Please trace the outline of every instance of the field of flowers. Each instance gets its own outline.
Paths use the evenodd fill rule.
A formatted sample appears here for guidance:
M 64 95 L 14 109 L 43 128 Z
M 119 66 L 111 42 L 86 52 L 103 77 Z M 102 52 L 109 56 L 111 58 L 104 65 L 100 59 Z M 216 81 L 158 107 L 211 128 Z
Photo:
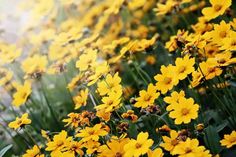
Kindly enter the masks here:
M 27 20 L 19 31 L 20 36 L 11 42 L 0 37 L 0 157 L 105 157 L 207 157 L 236 157 L 236 151 L 236 44 L 236 0 L 230 0 L 61 0 L 24 0 L 16 5 L 18 17 L 27 16 Z M 2 29 L 0 35 L 6 32 Z M 4 15 L 0 15 L 0 21 Z

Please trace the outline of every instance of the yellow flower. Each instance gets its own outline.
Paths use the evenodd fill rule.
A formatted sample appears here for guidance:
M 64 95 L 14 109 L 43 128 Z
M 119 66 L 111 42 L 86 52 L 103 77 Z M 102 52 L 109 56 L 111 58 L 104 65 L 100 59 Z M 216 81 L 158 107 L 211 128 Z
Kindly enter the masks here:
M 116 138 L 118 137 L 112 137 L 110 141 L 108 141 L 106 145 L 101 146 L 100 151 L 101 149 L 101 154 L 99 155 L 103 156 L 102 155 L 106 157 L 123 157 L 125 153 L 124 149 L 125 143 L 126 145 L 129 141 L 129 139 L 128 138 L 118 139 Z
M 172 89 L 175 85 L 177 85 L 179 81 L 176 76 L 176 68 L 172 65 L 168 65 L 167 67 L 163 65 L 161 67 L 161 73 L 163 74 L 158 74 L 153 78 L 157 81 L 156 85 L 157 89 L 161 91 L 162 95 L 163 94 L 167 93 L 167 91 Z
M 236 51 L 236 32 L 235 31 L 231 31 L 229 34 L 229 37 L 228 37 L 224 39 L 223 38 L 222 44 L 220 48 L 221 50 Z
M 201 157 L 205 150 L 205 147 L 203 146 L 199 146 L 199 143 L 197 139 L 192 139 L 192 141 L 189 137 L 186 141 L 182 141 L 174 148 L 173 153 L 175 155 L 179 155 L 179 157 L 186 157 L 190 156 L 197 157 Z M 206 151 L 207 155 L 209 152 L 207 153 Z
M 163 140 L 164 143 L 162 143 L 159 145 L 165 149 L 165 150 L 170 152 L 172 154 L 173 149 L 179 144 L 178 135 L 178 134 L 175 130 L 171 130 L 170 133 L 170 137 L 164 136 L 162 136 Z
M 75 109 L 78 109 L 82 106 L 86 106 L 87 102 L 88 94 L 89 90 L 88 92 L 88 88 L 84 89 L 86 90 L 81 90 L 78 94 L 77 96 L 73 97 L 73 101 L 75 102 Z
M 154 143 L 152 139 L 148 139 L 149 134 L 147 132 L 143 133 L 145 132 L 140 132 L 137 137 L 137 140 L 131 139 L 124 147 L 125 153 L 124 157 L 140 157 L 138 156 L 146 154 L 149 150 L 149 149 L 152 145 Z
M 41 74 L 41 73 L 46 71 L 46 67 L 48 62 L 46 56 L 41 56 L 36 54 L 36 55 L 32 56 L 34 57 L 29 57 L 22 62 L 22 66 L 21 67 L 26 74 L 28 75 L 32 75 L 37 74 L 35 75 Z
M 201 82 L 203 78 L 203 77 L 202 73 L 198 71 L 194 71 L 192 74 L 191 88 L 192 86 L 193 88 L 199 85 Z
M 6 85 L 12 78 L 13 76 L 13 72 L 10 71 L 4 68 L 0 68 L 0 86 Z
M 212 62 L 212 64 L 216 64 L 221 67 L 230 65 L 231 64 L 235 64 L 236 62 L 236 58 L 230 58 L 232 57 L 232 53 L 230 51 L 226 51 L 221 53 L 215 55 L 215 56 L 214 58 L 210 58 L 209 57 L 208 62 Z
M 95 73 L 87 79 L 89 80 L 88 86 L 90 86 L 97 82 L 100 77 L 107 74 L 109 70 L 109 66 L 106 61 L 105 62 L 98 64 L 95 69 Z
M 235 145 L 236 145 L 236 131 L 232 131 L 231 134 L 228 134 L 224 135 L 224 140 L 223 138 L 220 142 L 222 146 L 227 146 L 225 147 L 230 148 Z
M 186 78 L 188 74 L 192 73 L 194 70 L 195 59 L 193 58 L 188 58 L 190 57 L 186 55 L 184 58 L 177 58 L 175 61 L 176 69 L 177 73 L 176 74 L 179 80 L 182 80 Z
M 121 94 L 121 92 L 117 93 L 113 92 L 110 92 L 108 95 L 108 96 L 102 98 L 102 100 L 103 104 L 101 104 L 95 107 L 96 110 L 105 110 L 105 112 L 111 112 L 121 107 L 122 104 L 120 103 L 121 99 L 122 92 Z
M 89 49 L 86 53 L 81 55 L 79 58 L 79 59 L 76 63 L 76 69 L 77 67 L 80 71 L 84 71 L 91 67 L 93 67 L 95 65 L 97 57 L 97 50 Z
M 210 62 L 208 59 L 206 62 L 202 62 L 199 64 L 199 68 L 200 67 L 198 71 L 200 71 L 204 76 L 206 80 L 208 80 L 220 75 L 222 74 L 220 73 L 224 72 L 219 68 L 217 64 L 213 64 L 213 62 Z
M 44 155 L 40 153 L 40 148 L 39 150 L 38 146 L 34 145 L 32 149 L 30 149 L 26 150 L 26 153 L 21 157 L 44 157 Z
M 14 45 L 12 45 L 5 43 L 1 43 L 0 41 L 0 65 L 3 65 L 8 63 L 12 63 L 14 61 L 19 57 L 20 57 L 21 53 L 21 50 L 20 49 L 16 49 L 18 48 Z
M 97 141 L 90 140 L 88 141 L 87 142 L 83 144 L 83 148 L 84 146 L 87 150 L 86 149 L 86 154 L 90 154 L 89 155 L 94 153 L 95 152 L 99 150 L 97 149 L 99 149 L 101 144 Z
M 13 94 L 13 99 L 12 103 L 13 105 L 18 107 L 24 104 L 27 100 L 27 99 L 31 93 L 32 92 L 31 87 L 31 83 L 29 81 L 25 81 L 23 86 L 18 84 L 16 84 L 16 91 L 17 89 L 16 93 Z
M 173 112 L 172 110 L 169 114 L 170 117 L 175 119 L 175 124 L 179 124 L 183 123 L 186 124 L 190 123 L 191 119 L 196 119 L 198 116 L 199 105 L 198 104 L 194 104 L 194 100 L 191 98 L 187 99 L 183 97 L 179 99 L 179 103 L 174 104 L 173 107 Z
M 100 95 L 102 96 L 108 94 L 110 92 L 120 92 L 122 90 L 122 86 L 120 85 L 121 81 L 121 79 L 118 75 L 118 73 L 117 73 L 113 76 L 113 78 L 111 74 L 108 74 L 105 79 L 105 80 L 102 81 L 97 83 L 98 88 L 97 89 Z
M 156 149 L 152 151 L 148 151 L 148 157 L 163 157 L 164 155 L 163 151 L 161 150 L 163 149 L 157 148 Z
M 136 107 L 146 108 L 146 107 L 154 105 L 154 101 L 159 97 L 160 93 L 156 91 L 158 90 L 157 89 L 152 83 L 148 85 L 148 87 L 147 91 L 143 90 L 139 92 L 139 97 L 134 100 L 138 101 L 133 105 Z
M 63 122 L 67 123 L 65 126 L 71 125 L 69 126 L 76 128 L 77 128 L 79 124 L 80 118 L 80 114 L 76 113 L 73 113 L 73 112 L 69 114 L 68 115 L 69 118 L 67 119 L 63 119 Z
M 76 137 L 80 137 L 82 138 L 81 141 L 86 142 L 91 140 L 96 141 L 100 140 L 99 139 L 99 136 L 104 136 L 108 134 L 109 133 L 102 128 L 102 124 L 97 124 L 93 127 L 86 127 L 86 128 L 79 131 L 80 132 L 76 134 Z
M 173 10 L 174 6 L 178 3 L 173 1 L 173 0 L 169 0 L 165 3 L 167 4 L 163 4 L 159 2 L 157 4 L 157 8 L 154 8 L 155 13 L 156 11 L 156 16 L 163 15 L 164 15 L 169 13 Z
M 226 9 L 230 7 L 232 3 L 232 0 L 223 0 L 225 1 L 219 0 L 210 0 L 211 5 L 212 5 L 211 7 L 207 7 L 202 10 L 202 12 L 205 18 L 209 20 L 213 19 L 219 16 L 219 15 L 223 15 L 226 10 Z
M 184 91 L 181 90 L 179 93 L 175 91 L 171 93 L 171 96 L 167 97 L 164 98 L 164 101 L 169 104 L 166 109 L 167 111 L 171 111 L 173 108 L 174 104 L 179 103 L 180 98 L 185 97 L 185 95 Z
M 74 88 L 75 90 L 75 87 L 78 85 L 82 78 L 82 76 L 83 75 L 80 74 L 76 75 L 76 76 L 72 78 L 72 80 L 68 83 L 67 87 L 71 92 Z
M 67 137 L 67 132 L 64 130 L 61 131 L 61 132 L 53 137 L 53 141 L 48 142 L 47 145 L 46 149 L 44 150 L 49 151 L 51 151 L 51 156 L 56 156 L 54 157 L 60 156 L 57 154 L 61 154 L 62 149 L 63 150 L 67 150 L 69 147 L 71 143 L 72 139 L 72 137 Z
M 220 46 L 224 43 L 220 42 L 218 41 L 220 41 L 228 37 L 229 37 L 231 31 L 231 27 L 229 23 L 228 25 L 223 19 L 220 23 L 221 24 L 214 24 L 214 30 L 211 31 L 204 34 L 205 37 L 211 41 L 212 41 L 212 43 L 217 45 Z
M 18 117 L 16 117 L 16 120 L 12 122 L 11 121 L 8 125 L 9 127 L 14 129 L 15 130 L 16 130 L 19 128 L 25 127 L 24 126 L 31 123 L 31 121 L 32 120 L 28 119 L 28 113 L 23 114 L 20 118 Z

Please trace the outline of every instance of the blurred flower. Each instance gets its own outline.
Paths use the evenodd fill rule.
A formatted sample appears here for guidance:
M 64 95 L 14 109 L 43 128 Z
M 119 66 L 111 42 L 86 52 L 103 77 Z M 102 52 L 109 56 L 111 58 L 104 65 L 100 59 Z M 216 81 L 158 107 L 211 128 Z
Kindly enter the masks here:
M 219 16 L 219 15 L 223 15 L 226 10 L 226 9 L 230 7 L 232 3 L 232 0 L 223 0 L 225 1 L 217 0 L 210 0 L 211 5 L 212 5 L 211 7 L 207 7 L 202 10 L 203 15 L 209 20 L 213 19 Z
M 31 124 L 31 120 L 29 119 L 28 118 L 28 113 L 23 114 L 20 118 L 18 117 L 16 117 L 16 120 L 12 122 L 11 121 L 8 125 L 9 127 L 15 129 L 13 130 L 18 130 L 16 129 L 21 128 L 28 124 Z
M 88 88 L 84 89 L 86 90 L 80 90 L 78 94 L 74 97 L 73 96 L 73 100 L 75 103 L 75 109 L 78 109 L 82 106 L 86 106 L 87 102 L 88 94 L 89 90 L 88 92 Z
M 40 153 L 40 148 L 39 150 L 38 146 L 34 145 L 32 149 L 30 149 L 26 150 L 26 153 L 21 157 L 44 157 L 44 155 Z
M 22 85 L 15 83 L 16 89 L 17 90 L 13 95 L 13 99 L 12 103 L 13 105 L 18 107 L 24 104 L 24 102 L 25 104 L 27 100 L 32 91 L 31 88 L 31 82 L 27 81 L 26 82 L 25 80 L 24 85 Z
M 225 147 L 230 148 L 235 145 L 236 145 L 236 131 L 232 131 L 231 134 L 228 134 L 224 135 L 224 140 L 223 138 L 220 142 L 222 146 L 227 146 Z

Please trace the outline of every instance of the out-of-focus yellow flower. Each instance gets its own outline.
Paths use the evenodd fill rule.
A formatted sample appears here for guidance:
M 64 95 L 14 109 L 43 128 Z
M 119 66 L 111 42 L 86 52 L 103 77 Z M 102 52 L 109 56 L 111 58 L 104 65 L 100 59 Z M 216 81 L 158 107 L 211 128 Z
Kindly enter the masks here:
M 81 106 L 85 106 L 87 104 L 88 92 L 89 92 L 87 87 L 85 90 L 81 90 L 78 94 L 77 96 L 73 97 L 73 101 L 75 102 L 75 109 L 79 109 Z
M 10 71 L 4 68 L 0 68 L 0 86 L 6 85 L 12 78 L 13 77 L 13 73 Z
M 40 74 L 46 71 L 47 66 L 48 62 L 46 56 L 37 55 L 33 55 L 35 56 L 29 57 L 22 62 L 22 66 L 21 67 L 25 73 L 25 74 L 29 75 Z
M 231 134 L 228 134 L 224 135 L 224 140 L 223 138 L 220 142 L 222 146 L 227 146 L 225 147 L 230 148 L 235 145 L 236 145 L 236 131 L 232 131 Z
M 217 0 L 210 0 L 211 5 L 212 5 L 211 7 L 207 7 L 202 10 L 203 15 L 209 20 L 213 19 L 219 16 L 219 15 L 223 15 L 226 10 L 227 9 L 231 6 L 232 2 L 232 0 L 223 0 L 225 1 Z
M 40 148 L 39 150 L 38 146 L 34 145 L 32 149 L 30 149 L 26 150 L 26 153 L 21 157 L 45 157 L 43 156 L 45 155 L 40 153 Z
M 13 95 L 13 99 L 12 103 L 13 105 L 18 107 L 24 104 L 27 100 L 32 91 L 31 87 L 31 83 L 29 81 L 25 81 L 24 84 L 25 85 L 15 84 L 16 86 L 16 90 L 17 90 Z
M 28 124 L 31 124 L 31 120 L 29 119 L 28 118 L 28 113 L 23 114 L 20 118 L 18 117 L 16 117 L 16 120 L 12 122 L 11 121 L 8 125 L 9 127 L 15 129 L 13 130 L 18 130 L 16 129 L 21 128 Z

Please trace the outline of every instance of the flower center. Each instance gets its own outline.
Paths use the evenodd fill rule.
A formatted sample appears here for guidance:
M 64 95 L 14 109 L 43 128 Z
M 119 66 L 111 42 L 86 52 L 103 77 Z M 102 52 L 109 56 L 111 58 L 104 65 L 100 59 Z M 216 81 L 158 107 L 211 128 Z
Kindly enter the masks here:
M 236 137 L 233 137 L 228 140 L 232 143 L 236 142 Z
M 17 123 L 19 125 L 23 124 L 22 123 L 22 120 L 18 120 Z
M 236 46 L 236 40 L 235 40 L 231 42 L 231 46 Z
M 92 135 L 96 132 L 93 130 L 92 130 L 88 132 L 91 136 Z
M 164 80 L 165 85 L 166 84 L 170 84 L 172 81 L 173 80 L 169 77 L 165 77 Z
M 144 96 L 144 101 L 149 101 L 151 99 L 151 95 L 147 94 Z
M 184 115 L 184 116 L 188 114 L 189 113 L 189 109 L 183 108 L 181 111 L 182 115 Z
M 225 38 L 227 35 L 226 31 L 221 31 L 219 35 L 220 35 L 221 38 Z
M 115 157 L 122 157 L 122 154 L 119 152 L 118 151 L 115 155 Z
M 179 69 L 179 73 L 183 73 L 186 69 L 186 67 L 185 66 L 181 66 Z
M 113 100 L 109 100 L 107 103 L 107 105 L 112 105 L 113 104 Z
M 187 147 L 185 151 L 187 153 L 191 153 L 192 151 L 192 149 Z
M 64 142 L 60 140 L 60 141 L 57 142 L 57 146 L 59 147 L 63 145 L 64 143 Z
M 178 144 L 178 140 L 176 139 L 172 140 L 171 141 L 171 145 L 176 146 Z
M 222 9 L 222 5 L 216 4 L 217 5 L 213 5 L 215 6 L 213 7 L 216 12 L 221 10 Z
M 137 142 L 135 146 L 137 149 L 141 148 L 142 144 L 138 143 Z

